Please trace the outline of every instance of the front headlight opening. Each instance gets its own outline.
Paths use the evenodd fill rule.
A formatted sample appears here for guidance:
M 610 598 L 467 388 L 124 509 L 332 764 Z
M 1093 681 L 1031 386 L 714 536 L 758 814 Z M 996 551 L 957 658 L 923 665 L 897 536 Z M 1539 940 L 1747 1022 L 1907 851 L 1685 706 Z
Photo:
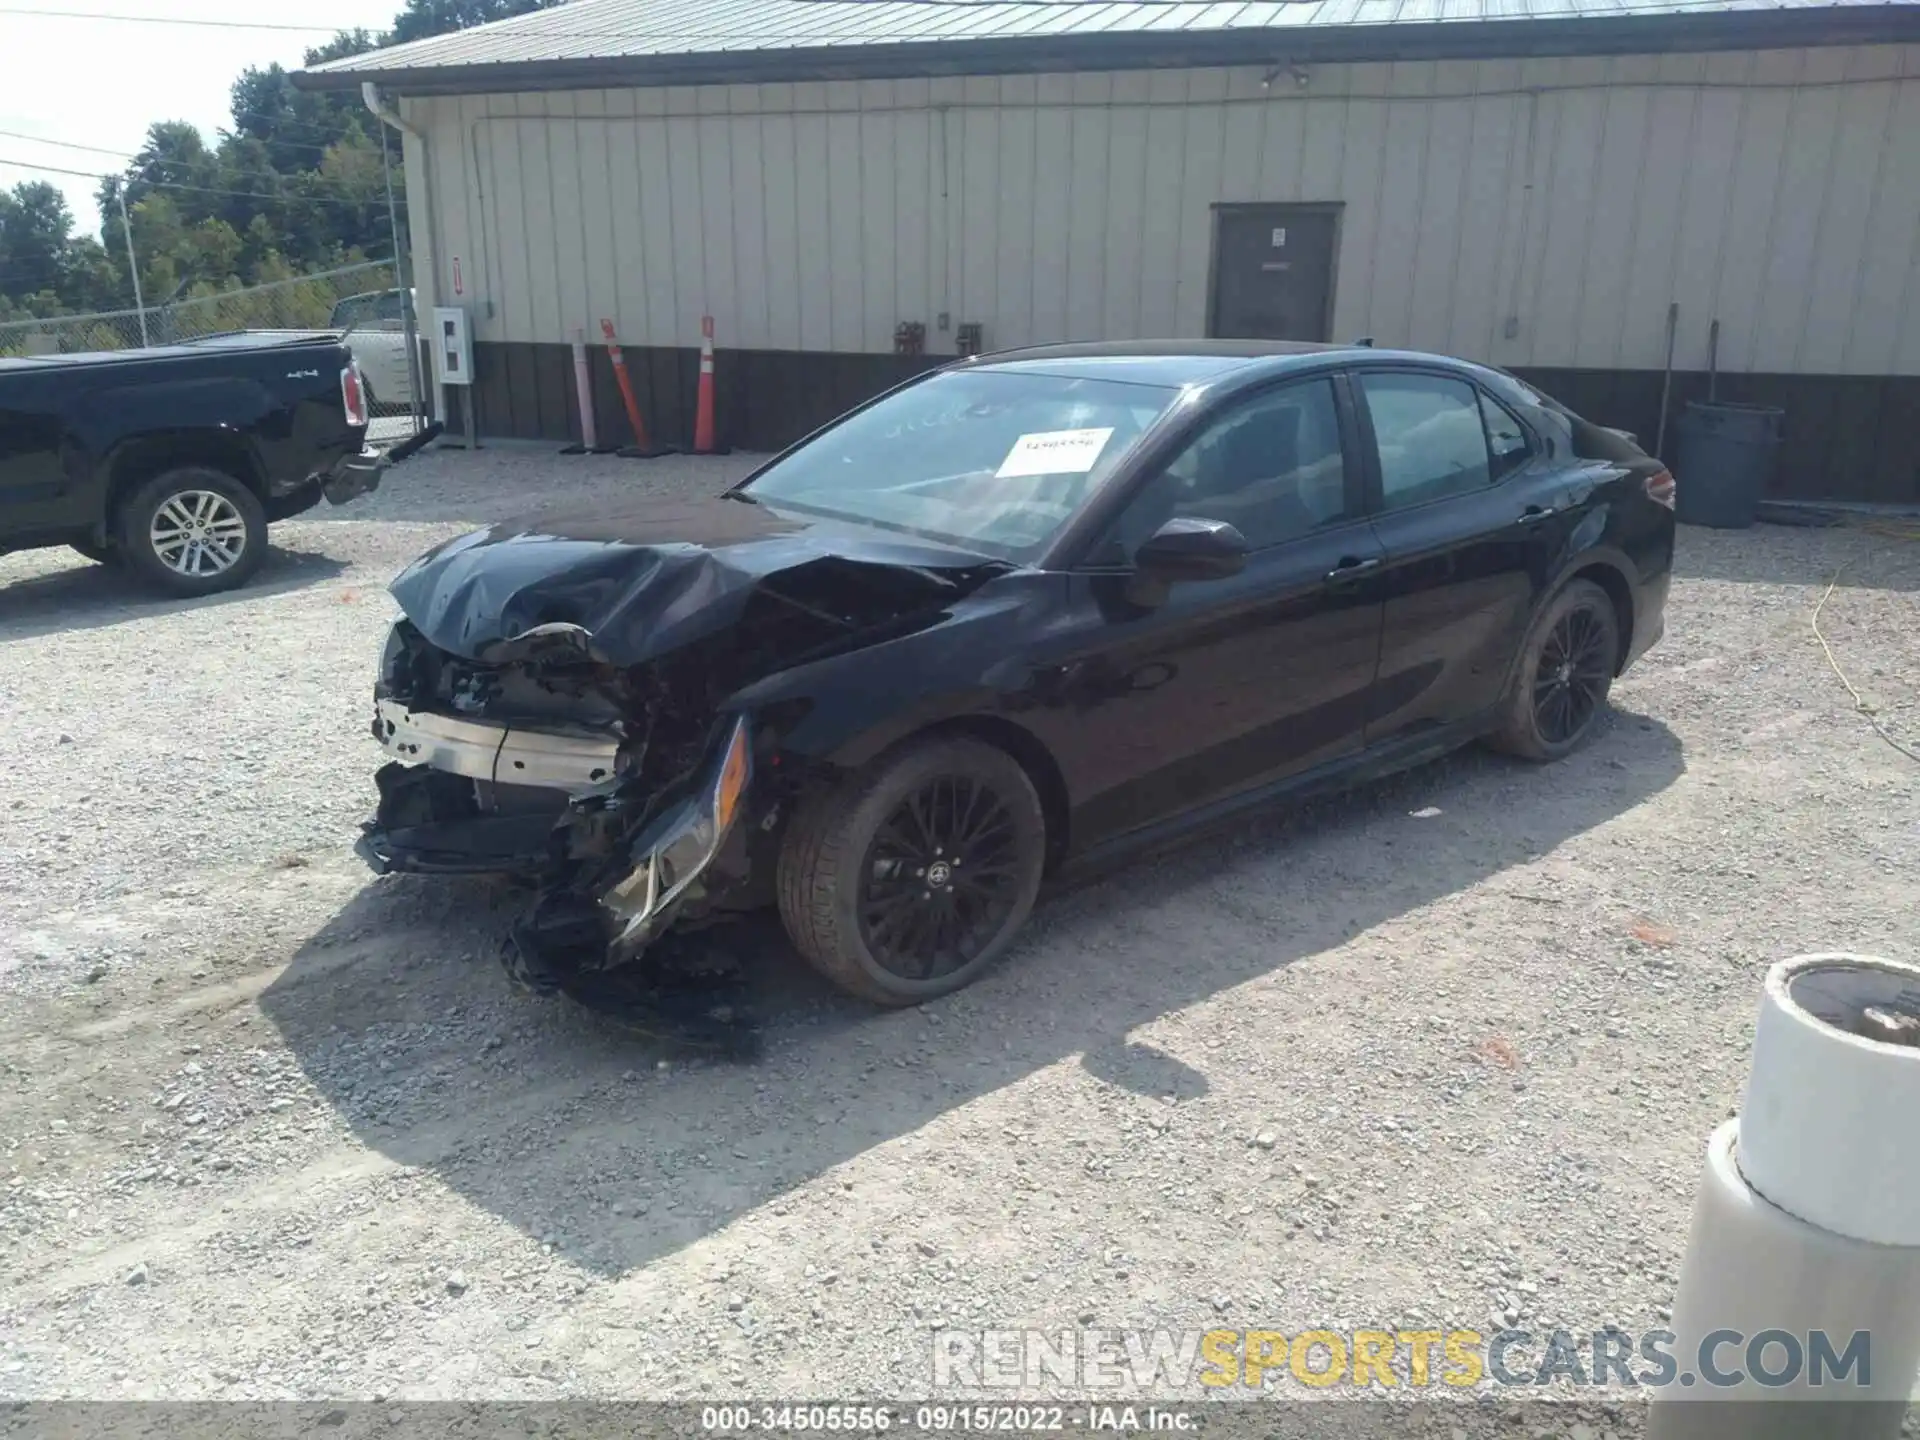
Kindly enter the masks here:
M 751 731 L 744 716 L 734 722 L 709 789 L 686 802 L 677 817 L 667 822 L 665 832 L 637 853 L 638 867 L 602 899 L 605 904 L 627 922 L 623 937 L 644 931 L 659 913 L 699 877 L 714 858 L 733 821 L 739 814 L 752 778 Z

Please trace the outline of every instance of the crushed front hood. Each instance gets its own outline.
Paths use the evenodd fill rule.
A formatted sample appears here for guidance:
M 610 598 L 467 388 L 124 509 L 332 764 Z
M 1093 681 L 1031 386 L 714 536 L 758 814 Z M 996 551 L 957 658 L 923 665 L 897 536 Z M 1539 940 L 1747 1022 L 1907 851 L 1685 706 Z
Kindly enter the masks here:
M 612 514 L 491 526 L 447 542 L 419 558 L 394 580 L 390 591 L 414 626 L 437 648 L 478 661 L 504 661 L 548 639 L 574 645 L 605 664 L 633 667 L 737 626 L 755 603 L 808 617 L 818 643 L 829 644 L 947 605 L 1010 565 L 904 535 L 780 514 L 760 505 L 717 497 L 639 501 Z

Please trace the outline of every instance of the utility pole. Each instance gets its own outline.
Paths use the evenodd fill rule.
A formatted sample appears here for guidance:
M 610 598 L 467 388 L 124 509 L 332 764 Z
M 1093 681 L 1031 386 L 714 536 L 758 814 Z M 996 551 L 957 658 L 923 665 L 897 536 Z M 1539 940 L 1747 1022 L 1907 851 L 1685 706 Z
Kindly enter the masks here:
M 140 282 L 129 216 L 124 194 L 124 183 L 115 186 L 115 194 L 123 224 L 123 230 L 139 323 L 142 349 L 149 346 L 148 326 L 141 294 Z

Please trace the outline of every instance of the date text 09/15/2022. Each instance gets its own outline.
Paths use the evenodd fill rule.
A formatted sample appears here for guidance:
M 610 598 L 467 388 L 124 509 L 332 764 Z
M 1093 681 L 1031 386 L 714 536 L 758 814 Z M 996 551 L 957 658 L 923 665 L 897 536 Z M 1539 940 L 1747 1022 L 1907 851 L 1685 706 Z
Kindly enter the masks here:
M 1184 1410 L 1147 1405 L 922 1405 L 911 1407 L 866 1404 L 758 1405 L 737 1404 L 702 1407 L 702 1430 L 715 1434 L 743 1434 L 749 1432 L 829 1432 L 869 1434 L 894 1430 L 939 1434 L 1023 1434 L 1067 1431 L 1183 1433 L 1199 1428 L 1196 1418 Z

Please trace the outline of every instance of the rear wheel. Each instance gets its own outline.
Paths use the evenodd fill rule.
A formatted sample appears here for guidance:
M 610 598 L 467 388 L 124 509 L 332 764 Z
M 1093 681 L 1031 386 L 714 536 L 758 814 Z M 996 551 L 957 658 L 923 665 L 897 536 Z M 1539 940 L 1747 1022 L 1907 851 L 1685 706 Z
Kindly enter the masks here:
M 882 1005 L 905 1006 L 952 992 L 973 981 L 1002 954 L 1026 918 L 1038 893 L 1045 852 L 1045 820 L 1038 797 L 1024 769 L 1004 751 L 971 739 L 939 739 L 897 751 L 804 807 L 785 839 L 779 864 L 779 905 L 786 930 L 807 961 L 842 989 Z
M 1495 747 L 1525 758 L 1543 761 L 1561 758 L 1588 739 L 1605 711 L 1620 652 L 1619 622 L 1611 599 L 1596 583 L 1575 579 L 1551 600 L 1528 633 L 1498 731 L 1490 738 Z
M 148 584 L 177 596 L 200 596 L 235 588 L 247 582 L 265 559 L 268 524 L 260 501 L 245 485 L 224 472 L 191 465 L 166 472 L 145 483 L 129 497 L 118 515 L 118 546 L 128 566 Z

